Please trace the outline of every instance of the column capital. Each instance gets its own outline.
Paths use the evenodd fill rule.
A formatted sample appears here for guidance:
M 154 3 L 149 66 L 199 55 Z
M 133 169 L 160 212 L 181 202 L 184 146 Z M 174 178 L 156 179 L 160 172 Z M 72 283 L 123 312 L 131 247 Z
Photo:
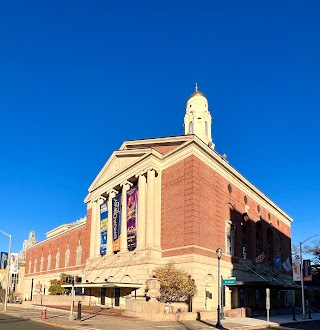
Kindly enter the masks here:
M 126 189 L 128 187 L 125 187 L 129 185 L 129 187 L 132 187 L 133 185 L 134 184 L 130 182 L 126 180 L 126 181 L 123 182 L 119 185 Z
M 108 191 L 107 190 L 107 194 L 110 196 L 112 194 L 117 195 L 118 193 L 119 192 L 113 189 L 112 189 Z
M 156 175 L 158 172 L 159 171 L 155 168 L 151 166 L 146 169 L 145 170 L 146 173 L 150 171 L 155 171 Z
M 145 176 L 146 172 L 147 171 L 142 171 L 138 173 L 134 176 L 137 178 L 141 176 Z

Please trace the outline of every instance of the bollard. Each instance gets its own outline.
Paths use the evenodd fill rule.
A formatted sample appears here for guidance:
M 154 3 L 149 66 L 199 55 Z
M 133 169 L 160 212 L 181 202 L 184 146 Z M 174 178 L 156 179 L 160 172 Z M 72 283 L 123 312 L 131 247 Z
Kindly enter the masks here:
M 294 308 L 292 309 L 293 313 L 293 317 L 292 320 L 294 321 L 298 321 L 296 319 L 296 312 Z
M 47 308 L 45 307 L 43 307 L 43 309 L 41 313 L 41 315 L 42 319 L 46 319 L 47 318 L 46 315 Z
M 312 319 L 311 314 L 311 309 L 309 307 L 309 312 L 308 310 L 309 315 L 308 319 Z
M 81 321 L 81 301 L 78 301 L 78 309 L 77 320 L 80 321 Z

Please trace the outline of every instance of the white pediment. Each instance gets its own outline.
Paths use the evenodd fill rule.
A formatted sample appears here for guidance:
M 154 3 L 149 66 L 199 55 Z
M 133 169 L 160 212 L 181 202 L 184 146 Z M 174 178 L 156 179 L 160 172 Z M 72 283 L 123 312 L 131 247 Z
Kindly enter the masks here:
M 145 150 L 123 151 L 115 151 L 107 162 L 102 169 L 94 181 L 89 188 L 89 192 L 90 192 L 96 189 L 107 182 L 114 177 L 142 159 L 150 153 L 153 152 L 149 149 Z

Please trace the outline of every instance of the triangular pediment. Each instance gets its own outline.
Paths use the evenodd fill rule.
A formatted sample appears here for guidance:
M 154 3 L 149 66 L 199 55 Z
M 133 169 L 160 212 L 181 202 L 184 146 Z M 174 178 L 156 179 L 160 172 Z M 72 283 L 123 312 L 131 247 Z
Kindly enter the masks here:
M 148 150 L 120 151 L 115 151 L 111 156 L 89 188 L 89 192 L 93 191 L 126 169 L 132 166 L 136 163 L 150 154 L 153 151 L 149 149 Z

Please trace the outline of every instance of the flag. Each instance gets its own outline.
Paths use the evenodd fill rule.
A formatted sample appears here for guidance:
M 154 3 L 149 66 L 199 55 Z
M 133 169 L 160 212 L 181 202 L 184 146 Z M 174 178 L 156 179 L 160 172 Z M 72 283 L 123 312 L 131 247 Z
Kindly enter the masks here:
M 282 262 L 280 256 L 276 256 L 273 261 L 274 261 L 274 264 L 276 268 L 280 268 L 282 266 Z
M 262 263 L 264 260 L 266 255 L 264 250 L 262 253 L 255 258 L 255 262 L 258 263 Z
M 283 262 L 282 267 L 283 267 L 285 271 L 290 272 L 292 268 L 291 264 L 290 263 L 290 259 L 289 257 Z

